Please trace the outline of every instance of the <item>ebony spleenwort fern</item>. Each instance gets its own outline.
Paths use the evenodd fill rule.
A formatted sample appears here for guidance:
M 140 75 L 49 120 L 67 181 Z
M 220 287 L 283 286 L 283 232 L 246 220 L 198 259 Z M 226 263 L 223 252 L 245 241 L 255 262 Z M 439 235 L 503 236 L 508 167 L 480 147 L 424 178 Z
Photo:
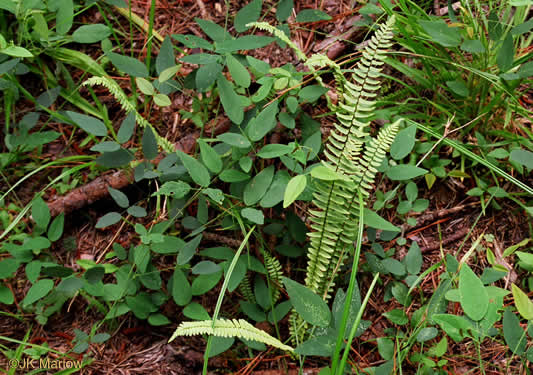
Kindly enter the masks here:
M 351 77 L 353 82 L 337 77 L 337 89 L 340 99 L 335 111 L 338 121 L 327 142 L 324 151 L 326 159 L 323 164 L 344 178 L 333 181 L 317 181 L 313 202 L 317 209 L 310 210 L 311 230 L 308 234 L 310 241 L 305 285 L 327 301 L 335 284 L 335 275 L 353 246 L 357 233 L 359 214 L 358 194 L 361 193 L 367 201 L 379 165 L 383 162 L 387 151 L 392 143 L 399 128 L 401 119 L 379 131 L 377 138 L 371 137 L 368 130 L 375 107 L 375 98 L 380 87 L 379 77 L 386 49 L 391 46 L 393 17 L 386 24 L 382 25 L 369 42 Z M 306 325 L 301 318 L 294 313 L 290 320 L 290 329 L 296 341 L 304 338 Z
M 173 340 L 178 336 L 188 336 L 205 334 L 222 337 L 238 337 L 243 339 L 256 341 L 287 351 L 293 351 L 293 348 L 284 344 L 277 339 L 269 335 L 265 332 L 256 328 L 244 320 L 240 319 L 239 320 L 217 319 L 214 325 L 211 320 L 192 322 L 182 322 L 172 336 L 169 341 Z
M 282 267 L 278 259 L 273 256 L 266 251 L 263 253 L 264 257 L 264 261 L 268 274 L 272 292 L 272 303 L 276 303 L 280 296 L 280 291 L 279 287 L 282 283 L 282 278 L 283 274 L 282 271 Z
M 86 86 L 91 86 L 100 85 L 106 87 L 118 102 L 126 113 L 133 113 L 138 124 L 142 127 L 149 127 L 155 135 L 158 144 L 162 149 L 168 153 L 174 153 L 175 149 L 171 142 L 159 135 L 151 123 L 146 120 L 136 109 L 134 105 L 129 101 L 127 96 L 119 85 L 112 79 L 108 77 L 100 77 L 94 76 L 82 83 Z

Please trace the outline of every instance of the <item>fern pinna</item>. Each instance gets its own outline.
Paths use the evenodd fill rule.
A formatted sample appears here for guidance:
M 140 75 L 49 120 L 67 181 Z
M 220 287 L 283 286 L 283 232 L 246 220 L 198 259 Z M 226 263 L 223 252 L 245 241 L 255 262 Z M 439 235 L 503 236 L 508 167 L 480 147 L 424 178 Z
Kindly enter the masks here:
M 370 137 L 368 129 L 375 106 L 375 97 L 380 87 L 378 79 L 384 62 L 385 50 L 391 46 L 393 20 L 393 16 L 386 24 L 382 25 L 369 42 L 352 75 L 353 82 L 344 80 L 343 85 L 337 88 L 340 96 L 339 103 L 335 109 L 338 121 L 327 142 L 324 151 L 326 159 L 323 164 L 334 171 L 340 178 L 334 181 L 318 180 L 313 202 L 317 209 L 310 210 L 312 231 L 307 234 L 310 240 L 306 278 L 306 286 L 325 299 L 329 299 L 333 287 L 336 272 L 343 263 L 348 251 L 352 249 L 357 233 L 359 213 L 358 195 L 360 191 L 364 198 L 368 198 L 378 167 L 382 162 L 399 128 L 400 120 L 379 131 L 377 138 Z M 291 331 L 301 339 L 304 325 L 300 317 L 293 317 Z

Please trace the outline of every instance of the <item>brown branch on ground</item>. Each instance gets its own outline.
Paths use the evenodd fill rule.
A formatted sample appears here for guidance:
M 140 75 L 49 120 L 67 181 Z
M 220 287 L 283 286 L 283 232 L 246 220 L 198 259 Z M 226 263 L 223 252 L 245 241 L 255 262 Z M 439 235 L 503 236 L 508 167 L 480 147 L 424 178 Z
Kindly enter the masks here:
M 426 246 L 422 247 L 420 249 L 422 253 L 430 251 L 439 249 L 441 245 L 444 246 L 456 241 L 465 237 L 469 231 L 470 228 L 466 227 L 460 229 L 456 232 L 448 236 L 442 240 L 442 242 L 439 241 L 431 242 Z
M 465 210 L 467 207 L 474 206 L 479 204 L 479 202 L 473 202 L 466 204 L 457 206 L 452 208 L 446 209 L 442 209 L 426 213 L 417 217 L 416 220 L 416 224 L 413 226 L 408 225 L 410 224 L 404 223 L 401 227 L 403 233 L 411 231 L 424 225 L 427 223 L 430 223 L 442 218 L 452 215 Z
M 348 44 L 346 41 L 351 39 L 354 35 L 361 28 L 352 26 L 354 23 L 362 19 L 362 15 L 356 15 L 349 18 L 343 25 L 333 31 L 330 36 L 314 46 L 313 51 L 316 53 L 324 53 L 326 50 L 327 57 L 333 60 L 339 56 L 346 48 Z
M 133 175 L 130 169 L 123 169 L 110 174 L 100 176 L 91 182 L 73 190 L 64 196 L 58 198 L 48 203 L 49 208 L 52 216 L 56 216 L 63 212 L 67 214 L 93 203 L 109 195 L 108 186 L 118 190 L 127 186 L 133 182 Z M 196 145 L 196 141 L 200 136 L 200 131 L 197 131 L 182 138 L 175 144 L 175 148 L 186 153 L 191 153 Z M 217 125 L 205 131 L 205 136 L 214 136 L 226 132 L 231 127 L 231 121 L 224 117 Z M 156 165 L 164 157 L 161 153 L 154 161 Z

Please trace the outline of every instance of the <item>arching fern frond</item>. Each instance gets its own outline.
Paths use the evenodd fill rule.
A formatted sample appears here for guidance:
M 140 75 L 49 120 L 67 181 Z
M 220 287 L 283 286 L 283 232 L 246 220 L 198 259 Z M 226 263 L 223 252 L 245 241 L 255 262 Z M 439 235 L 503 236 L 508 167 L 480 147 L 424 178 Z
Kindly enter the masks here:
M 288 45 L 295 53 L 300 60 L 305 61 L 308 59 L 305 55 L 291 39 L 281 30 L 271 25 L 266 22 L 252 22 L 245 25 L 248 27 L 256 27 L 260 30 L 267 31 L 275 36 Z
M 205 334 L 222 337 L 235 337 L 260 342 L 284 350 L 293 352 L 293 348 L 282 343 L 282 342 L 263 331 L 256 328 L 246 321 L 241 319 L 237 320 L 217 319 L 214 325 L 211 320 L 191 322 L 182 322 L 178 327 L 170 339 L 169 342 L 173 340 L 178 336 L 188 336 Z
M 169 153 L 175 152 L 174 145 L 165 138 L 160 136 L 151 124 L 138 112 L 133 104 L 129 101 L 127 96 L 122 89 L 113 79 L 106 77 L 100 77 L 94 76 L 83 82 L 83 85 L 90 86 L 100 85 L 106 87 L 109 91 L 119 103 L 124 111 L 127 113 L 134 113 L 136 121 L 141 127 L 149 127 L 155 135 L 158 145 L 165 151 Z

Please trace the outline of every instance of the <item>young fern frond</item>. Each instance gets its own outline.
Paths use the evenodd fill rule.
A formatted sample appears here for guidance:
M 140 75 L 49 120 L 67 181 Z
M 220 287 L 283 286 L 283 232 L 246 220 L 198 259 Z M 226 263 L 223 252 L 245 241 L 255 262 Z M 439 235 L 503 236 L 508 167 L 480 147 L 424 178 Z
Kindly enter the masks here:
M 205 334 L 222 337 L 233 337 L 260 342 L 286 351 L 293 351 L 293 348 L 283 343 L 265 332 L 256 328 L 244 320 L 240 319 L 239 320 L 217 319 L 214 325 L 211 320 L 191 322 L 182 322 L 178 327 L 168 342 L 173 340 L 178 336 L 188 336 Z
M 165 151 L 169 153 L 175 152 L 174 145 L 165 138 L 160 136 L 151 124 L 138 112 L 133 104 L 129 101 L 127 96 L 122 89 L 113 79 L 106 77 L 100 77 L 94 76 L 83 82 L 83 86 L 90 86 L 101 85 L 108 89 L 109 91 L 119 103 L 124 111 L 127 113 L 134 113 L 137 123 L 142 127 L 149 127 L 155 135 L 158 145 Z
M 247 273 L 239 285 L 239 290 L 245 299 L 250 302 L 255 304 L 256 300 L 253 292 L 250 280 L 250 272 L 247 272 Z
M 282 267 L 278 259 L 271 255 L 267 251 L 263 252 L 265 265 L 268 273 L 271 288 L 272 292 L 272 302 L 276 303 L 280 296 L 280 291 L 279 286 L 282 285 L 282 279 L 281 279 L 283 275 L 282 271 Z

